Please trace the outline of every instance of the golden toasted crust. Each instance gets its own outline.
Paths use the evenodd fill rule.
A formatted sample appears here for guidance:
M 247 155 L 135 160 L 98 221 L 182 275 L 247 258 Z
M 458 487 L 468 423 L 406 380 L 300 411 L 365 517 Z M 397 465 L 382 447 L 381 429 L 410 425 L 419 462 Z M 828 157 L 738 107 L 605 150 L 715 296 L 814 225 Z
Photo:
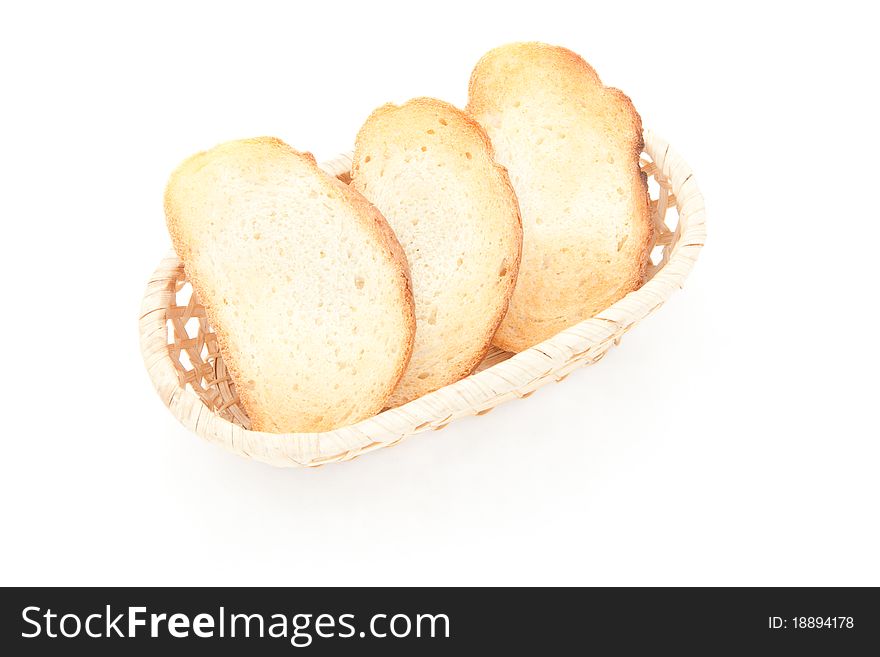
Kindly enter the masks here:
M 373 112 L 358 133 L 352 167 L 352 183 L 379 207 L 401 240 L 414 268 L 413 257 L 430 259 L 435 269 L 413 271 L 417 318 L 421 315 L 422 334 L 417 325 L 416 350 L 410 369 L 389 401 L 395 406 L 471 374 L 486 355 L 494 335 L 507 310 L 518 272 L 522 246 L 522 229 L 517 200 L 505 168 L 495 162 L 492 144 L 482 127 L 473 118 L 448 103 L 430 98 L 416 98 L 400 106 L 386 104 Z M 485 236 L 478 238 L 482 255 L 503 255 L 506 264 L 494 295 L 476 313 L 464 306 L 455 321 L 462 321 L 466 331 L 473 331 L 473 341 L 462 344 L 456 338 L 442 341 L 436 333 L 443 330 L 443 321 L 426 328 L 425 317 L 436 298 L 435 277 L 446 261 L 457 258 L 448 245 L 431 242 L 424 234 L 415 237 L 408 228 L 411 221 L 422 219 L 421 213 L 436 214 L 434 229 L 442 233 L 456 230 L 493 232 L 502 247 L 490 247 Z M 485 264 L 482 270 L 472 267 L 468 276 L 458 276 L 442 292 L 443 303 L 458 307 L 458 295 L 479 294 L 480 285 L 495 285 Z M 391 173 L 385 177 L 385 170 L 431 181 L 424 193 L 431 198 L 428 206 L 416 204 L 411 185 Z M 469 225 L 455 213 L 464 199 L 482 214 L 480 227 Z M 457 174 L 452 181 L 444 177 L 452 170 Z M 431 369 L 428 364 L 439 360 L 443 363 Z M 475 256 L 470 251 L 463 259 Z
M 236 388 L 242 406 L 249 416 L 254 430 L 276 432 L 301 431 L 323 431 L 335 428 L 334 424 L 320 421 L 291 428 L 279 428 L 273 418 L 274 409 L 268 408 L 252 395 L 240 359 L 244 356 L 235 349 L 218 312 L 220 301 L 217 297 L 216 286 L 208 285 L 193 266 L 190 256 L 199 239 L 198 230 L 210 230 L 186 215 L 198 214 L 199 210 L 184 205 L 178 193 L 179 187 L 211 161 L 219 157 L 242 158 L 293 157 L 305 164 L 316 180 L 351 209 L 353 217 L 373 235 L 383 254 L 396 272 L 406 335 L 404 349 L 383 394 L 379 394 L 370 408 L 362 409 L 357 417 L 347 418 L 347 424 L 380 412 L 404 372 L 412 352 L 415 333 L 415 321 L 411 283 L 405 254 L 379 211 L 360 194 L 322 171 L 311 153 L 297 151 L 279 139 L 272 137 L 260 137 L 225 143 L 187 159 L 171 175 L 166 191 L 164 203 L 168 229 L 176 252 L 182 261 L 195 293 L 205 308 L 207 317 L 217 336 L 219 348 Z
M 628 97 L 617 89 L 604 87 L 594 69 L 573 51 L 540 43 L 513 43 L 490 51 L 479 60 L 470 78 L 467 110 L 484 126 L 495 147 L 498 161 L 506 166 L 519 199 L 525 233 L 522 268 L 509 312 L 495 337 L 495 344 L 508 351 L 519 351 L 545 339 L 575 323 L 592 316 L 644 282 L 654 237 L 646 180 L 638 165 L 643 146 L 641 120 Z M 629 208 L 625 213 L 620 207 L 625 202 Z

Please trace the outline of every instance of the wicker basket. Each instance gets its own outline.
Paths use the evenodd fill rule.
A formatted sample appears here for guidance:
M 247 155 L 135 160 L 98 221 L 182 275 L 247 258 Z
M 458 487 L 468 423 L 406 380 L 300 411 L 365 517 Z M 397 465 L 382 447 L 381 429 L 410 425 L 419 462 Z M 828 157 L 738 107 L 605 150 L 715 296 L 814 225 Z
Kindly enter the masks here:
M 631 327 L 660 307 L 689 274 L 705 239 L 705 214 L 703 200 L 688 165 L 661 139 L 646 131 L 643 169 L 656 183 L 651 185 L 658 234 L 648 282 L 593 318 L 584 321 L 515 356 L 494 348 L 473 375 L 408 403 L 352 425 L 322 433 L 278 434 L 251 431 L 248 417 L 239 404 L 219 351 L 216 338 L 185 277 L 182 264 L 173 252 L 163 260 L 151 278 L 143 301 L 140 320 L 141 349 L 148 372 L 163 402 L 184 425 L 202 437 L 240 455 L 278 466 L 315 466 L 347 460 L 376 449 L 393 445 L 413 434 L 442 428 L 459 417 L 485 414 L 502 402 L 528 396 L 545 383 L 562 381 L 573 369 L 597 362 Z M 322 166 L 329 173 L 346 180 L 352 160 L 345 155 Z

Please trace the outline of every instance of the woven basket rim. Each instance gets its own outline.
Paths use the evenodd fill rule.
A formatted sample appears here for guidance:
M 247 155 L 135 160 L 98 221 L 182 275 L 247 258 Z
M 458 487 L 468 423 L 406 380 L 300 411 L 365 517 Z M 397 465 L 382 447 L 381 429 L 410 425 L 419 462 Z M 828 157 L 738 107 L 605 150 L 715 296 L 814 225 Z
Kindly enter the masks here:
M 172 364 L 167 341 L 166 310 L 174 298 L 173 283 L 181 264 L 172 250 L 151 277 L 142 304 L 140 319 L 141 350 L 149 375 L 163 402 L 183 424 L 201 436 L 239 454 L 277 465 L 312 466 L 351 458 L 393 444 L 414 433 L 441 428 L 457 417 L 483 413 L 508 399 L 526 396 L 550 377 L 560 380 L 573 368 L 567 365 L 596 361 L 625 331 L 658 308 L 687 277 L 702 247 L 706 236 L 704 203 L 690 168 L 666 141 L 645 130 L 645 150 L 658 170 L 656 174 L 669 183 L 679 215 L 678 238 L 671 246 L 671 255 L 643 286 L 597 314 L 508 359 L 408 403 L 347 426 L 324 432 L 278 434 L 248 430 L 216 414 L 190 389 L 180 386 L 179 374 Z M 331 175 L 342 175 L 350 166 L 350 155 L 343 155 L 320 166 Z

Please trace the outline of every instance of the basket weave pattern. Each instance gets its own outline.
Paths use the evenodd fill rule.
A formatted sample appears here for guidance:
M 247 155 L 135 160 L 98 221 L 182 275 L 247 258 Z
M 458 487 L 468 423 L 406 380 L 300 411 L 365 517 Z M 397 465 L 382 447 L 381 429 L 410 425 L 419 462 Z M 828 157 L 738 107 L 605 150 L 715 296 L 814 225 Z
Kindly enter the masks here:
M 596 362 L 636 323 L 659 308 L 689 274 L 705 238 L 705 213 L 703 200 L 688 166 L 663 140 L 646 131 L 643 171 L 657 183 L 656 198 L 652 198 L 656 227 L 656 259 L 649 269 L 649 281 L 593 318 L 584 321 L 515 356 L 493 348 L 473 375 L 411 402 L 349 426 L 322 433 L 275 434 L 251 431 L 249 420 L 239 402 L 204 311 L 186 281 L 182 263 L 173 252 L 163 260 L 149 282 L 142 306 L 140 322 L 141 346 L 146 367 L 163 402 L 184 425 L 206 439 L 243 456 L 280 466 L 315 466 L 346 460 L 375 449 L 392 445 L 413 434 L 442 428 L 458 417 L 484 414 L 509 399 L 527 397 L 545 383 L 562 381 L 573 369 Z M 326 172 L 344 179 L 350 169 L 350 157 L 342 156 L 321 166 Z

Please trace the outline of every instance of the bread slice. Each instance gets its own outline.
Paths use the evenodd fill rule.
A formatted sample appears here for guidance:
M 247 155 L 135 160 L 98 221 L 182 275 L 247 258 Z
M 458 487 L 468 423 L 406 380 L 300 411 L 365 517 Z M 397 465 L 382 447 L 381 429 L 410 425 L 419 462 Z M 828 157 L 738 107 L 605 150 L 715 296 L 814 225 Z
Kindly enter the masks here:
M 413 303 L 405 255 L 381 214 L 360 194 L 320 170 L 311 154 L 298 152 L 274 137 L 229 142 L 189 158 L 172 175 L 165 194 L 166 221 L 176 250 L 218 336 L 219 346 L 254 429 L 269 432 L 318 432 L 353 423 L 380 411 L 405 369 L 412 350 L 415 330 Z
M 522 231 L 516 199 L 505 170 L 494 162 L 491 145 L 483 129 L 464 112 L 444 102 L 420 97 L 399 107 L 388 104 L 372 113 L 357 136 L 351 184 L 373 202 L 388 220 L 404 248 L 411 268 L 417 323 L 415 346 L 410 365 L 388 403 L 394 407 L 469 375 L 485 355 L 508 305 L 519 267 Z
M 578 55 L 566 49 L 537 43 L 515 43 L 490 51 L 477 64 L 470 79 L 468 111 L 483 125 L 492 141 L 498 161 L 507 168 L 518 197 L 523 220 L 524 240 L 521 270 L 507 316 L 497 332 L 494 343 L 507 351 L 521 351 L 601 311 L 643 283 L 653 241 L 653 223 L 649 210 L 646 178 L 639 169 L 639 158 L 643 146 L 641 120 L 628 97 L 616 89 L 603 86 L 595 71 Z

